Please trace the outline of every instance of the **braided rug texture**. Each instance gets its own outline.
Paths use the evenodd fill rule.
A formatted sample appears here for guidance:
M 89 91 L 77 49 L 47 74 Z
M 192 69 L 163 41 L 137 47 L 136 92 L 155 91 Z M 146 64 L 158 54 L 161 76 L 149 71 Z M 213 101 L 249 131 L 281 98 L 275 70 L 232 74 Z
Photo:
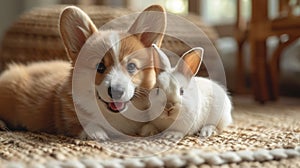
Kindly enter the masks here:
M 163 138 L 151 140 L 143 139 L 139 139 L 131 141 L 123 141 L 119 142 L 109 141 L 100 143 L 93 141 L 83 141 L 62 136 L 58 136 L 40 133 L 18 132 L 4 131 L 0 132 L 0 167 L 69 167 L 74 167 L 79 168 L 90 167 L 244 167 L 300 167 L 300 102 L 292 104 L 288 102 L 284 103 L 274 103 L 263 106 L 255 104 L 251 102 L 235 101 L 235 108 L 233 112 L 234 123 L 221 133 L 205 139 L 201 139 L 196 136 L 190 136 L 185 138 L 176 144 L 172 138 Z

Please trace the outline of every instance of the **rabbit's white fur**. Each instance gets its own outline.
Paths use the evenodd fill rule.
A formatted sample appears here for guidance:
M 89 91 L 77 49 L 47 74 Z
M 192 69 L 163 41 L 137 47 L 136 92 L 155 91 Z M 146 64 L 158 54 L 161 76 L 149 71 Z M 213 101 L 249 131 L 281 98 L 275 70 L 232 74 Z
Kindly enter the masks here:
M 201 64 L 203 52 L 203 48 L 194 48 L 183 55 L 174 68 L 172 68 L 166 55 L 158 48 L 154 46 L 158 53 L 159 54 L 164 71 L 159 74 L 157 80 L 157 86 L 159 89 L 156 93 L 156 99 L 151 103 L 155 103 L 158 105 L 165 105 L 165 109 L 160 116 L 150 122 L 142 128 L 141 135 L 146 136 L 152 135 L 164 131 L 167 133 L 177 133 L 177 135 L 181 136 L 194 134 L 200 132 L 200 136 L 207 137 L 211 135 L 216 128 L 220 131 L 232 122 L 231 112 L 232 108 L 231 102 L 224 88 L 212 80 L 200 77 L 193 77 L 198 70 Z M 188 73 L 182 69 L 182 65 L 189 68 L 194 69 Z M 194 61 L 186 61 L 184 60 L 188 55 Z M 191 68 L 190 62 L 195 65 L 195 61 L 197 67 Z M 162 99 L 166 96 L 167 102 Z M 154 112 L 150 112 L 150 114 L 157 114 Z M 179 92 L 183 91 L 183 95 Z

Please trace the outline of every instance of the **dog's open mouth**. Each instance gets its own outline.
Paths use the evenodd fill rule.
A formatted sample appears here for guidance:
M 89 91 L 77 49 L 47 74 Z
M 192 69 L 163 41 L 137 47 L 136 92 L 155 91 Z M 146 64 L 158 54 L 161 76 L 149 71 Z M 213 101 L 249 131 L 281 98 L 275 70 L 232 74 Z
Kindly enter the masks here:
M 106 102 L 108 106 L 109 109 L 114 112 L 121 112 L 125 110 L 127 106 L 127 102 Z
M 116 113 L 122 112 L 126 110 L 127 106 L 127 103 L 129 102 L 107 102 L 102 99 L 99 95 L 98 92 L 96 92 L 97 94 L 98 99 L 106 104 L 108 109 L 113 112 Z

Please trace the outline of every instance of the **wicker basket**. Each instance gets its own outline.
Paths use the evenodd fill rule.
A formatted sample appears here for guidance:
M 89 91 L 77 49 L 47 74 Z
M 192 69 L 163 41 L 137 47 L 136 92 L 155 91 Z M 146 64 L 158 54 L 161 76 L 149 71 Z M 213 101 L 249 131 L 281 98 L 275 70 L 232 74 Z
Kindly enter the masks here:
M 20 16 L 20 17 L 8 30 L 4 36 L 2 43 L 0 54 L 1 63 L 0 70 L 2 70 L 9 62 L 20 62 L 24 63 L 28 62 L 44 60 L 61 59 L 67 60 L 66 53 L 59 35 L 58 28 L 58 24 L 59 14 L 66 5 L 58 5 L 49 7 L 36 8 Z M 120 8 L 113 8 L 105 6 L 80 6 L 91 18 L 98 27 L 100 27 L 106 23 L 118 17 L 130 14 L 135 12 L 128 9 Z M 176 25 L 176 26 L 167 27 L 169 31 L 185 37 L 187 39 L 194 45 L 205 47 L 212 47 L 208 43 L 207 37 L 199 38 L 195 39 L 192 30 L 188 30 L 184 25 Z M 173 37 L 165 36 L 163 43 L 163 47 L 179 55 L 190 48 L 185 43 Z M 212 41 L 216 40 L 217 36 L 214 30 L 203 23 L 198 16 L 190 15 L 185 16 L 185 18 L 192 22 L 201 29 L 208 37 Z M 134 21 L 125 19 L 119 24 L 130 24 Z

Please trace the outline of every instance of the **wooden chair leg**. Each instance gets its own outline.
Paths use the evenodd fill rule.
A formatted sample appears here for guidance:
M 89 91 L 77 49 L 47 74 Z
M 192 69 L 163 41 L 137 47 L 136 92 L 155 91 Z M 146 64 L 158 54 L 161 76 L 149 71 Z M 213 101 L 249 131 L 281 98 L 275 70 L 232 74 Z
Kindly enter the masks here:
M 277 52 L 274 52 L 273 56 L 269 64 L 270 74 L 271 90 L 270 95 L 271 93 L 271 100 L 277 100 L 279 97 L 279 61 L 278 59 L 274 59 L 275 57 L 277 58 L 279 57 L 281 53 Z
M 262 40 L 260 41 L 253 39 L 254 40 L 250 40 L 251 46 L 251 64 L 252 64 L 251 68 L 252 78 L 251 80 L 253 88 L 254 96 L 255 100 L 259 101 L 259 102 L 263 103 L 269 100 L 269 95 L 267 83 L 267 58 L 266 53 L 267 55 L 266 48 L 267 50 L 266 44 L 266 40 Z
M 291 44 L 295 42 L 298 38 L 296 37 L 290 37 L 290 39 L 289 40 L 285 42 L 281 42 L 273 53 L 269 64 L 270 76 L 271 90 L 270 92 L 271 100 L 278 100 L 279 98 L 279 82 L 280 64 L 279 66 L 281 55 L 282 55 L 282 51 Z
M 239 93 L 246 93 L 246 89 L 245 74 L 245 70 L 243 54 L 243 46 L 244 42 L 242 41 L 238 41 L 237 44 L 237 53 L 236 60 L 237 58 L 236 65 L 236 73 L 237 77 L 235 83 L 236 92 Z

